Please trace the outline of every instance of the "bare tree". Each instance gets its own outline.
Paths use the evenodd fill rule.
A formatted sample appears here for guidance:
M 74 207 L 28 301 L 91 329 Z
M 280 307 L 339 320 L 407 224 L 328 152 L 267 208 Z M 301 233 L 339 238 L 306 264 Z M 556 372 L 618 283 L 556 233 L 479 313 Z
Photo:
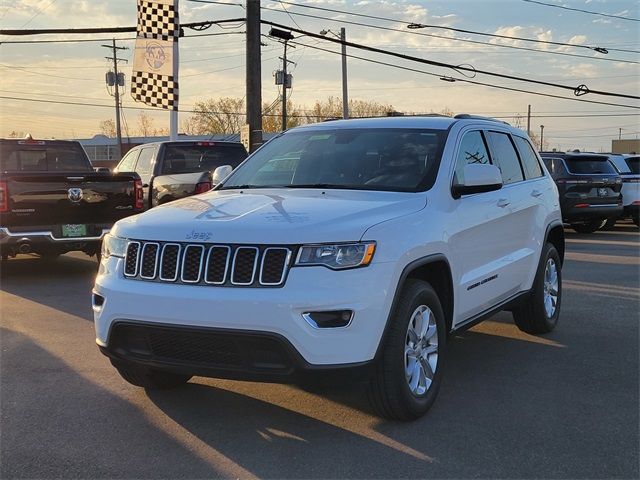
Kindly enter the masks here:
M 141 136 L 146 137 L 152 136 L 156 134 L 156 131 L 154 127 L 154 119 L 147 114 L 146 112 L 140 111 L 138 117 L 138 126 L 139 132 Z
M 242 125 L 245 123 L 244 106 L 244 100 L 240 98 L 226 97 L 216 99 L 212 99 L 196 102 L 194 107 L 195 113 L 190 121 L 190 128 L 197 134 L 226 134 L 239 133 Z
M 307 113 L 307 120 L 310 122 L 317 122 L 329 118 L 342 118 L 342 99 L 335 96 L 331 96 L 323 101 L 316 101 L 313 107 Z M 349 102 L 349 114 L 352 118 L 383 116 L 390 112 L 396 111 L 393 105 L 380 103 L 375 101 L 351 99 Z
M 100 122 L 99 125 L 100 132 L 104 135 L 111 138 L 115 138 L 116 134 L 116 128 L 114 120 L 110 119 L 107 119 Z
M 12 130 L 8 136 L 10 138 L 22 138 L 26 137 L 26 134 L 22 131 L 16 131 L 14 130 L 13 132 Z
M 279 102 L 272 108 L 268 108 L 272 106 L 264 102 L 262 110 L 263 114 L 262 123 L 264 132 L 278 132 L 282 130 L 282 109 L 281 102 Z M 296 106 L 289 99 L 287 102 L 287 129 L 295 127 L 307 122 L 300 107 Z

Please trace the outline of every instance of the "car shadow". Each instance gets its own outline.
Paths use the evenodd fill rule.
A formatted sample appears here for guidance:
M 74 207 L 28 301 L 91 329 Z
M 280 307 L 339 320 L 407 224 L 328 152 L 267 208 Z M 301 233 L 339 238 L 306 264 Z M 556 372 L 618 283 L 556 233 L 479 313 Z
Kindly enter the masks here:
M 52 260 L 46 260 L 34 255 L 21 255 L 0 263 L 0 290 L 93 322 L 91 307 L 91 291 L 97 271 L 97 263 L 95 258 L 77 256 L 66 254 Z
M 616 422 L 638 422 L 634 384 L 622 387 L 622 400 L 614 410 L 590 400 L 595 384 L 603 388 L 620 379 L 612 378 L 610 372 L 594 372 L 590 365 L 575 370 L 577 357 L 583 354 L 554 334 L 542 339 L 517 333 L 507 319 L 508 314 L 501 314 L 484 329 L 468 331 L 455 337 L 449 347 L 445 377 L 439 397 L 427 416 L 412 422 L 387 421 L 373 415 L 366 401 L 364 387 L 304 389 L 290 386 L 195 378 L 186 387 L 172 391 L 148 391 L 147 395 L 165 414 L 204 442 L 247 469 L 264 478 L 385 478 L 426 477 L 445 478 L 579 477 L 632 475 L 638 461 L 633 427 L 621 432 Z M 558 400 L 569 397 L 577 399 L 572 403 Z M 552 435 L 560 426 L 563 435 Z M 597 426 L 592 420 L 599 416 Z

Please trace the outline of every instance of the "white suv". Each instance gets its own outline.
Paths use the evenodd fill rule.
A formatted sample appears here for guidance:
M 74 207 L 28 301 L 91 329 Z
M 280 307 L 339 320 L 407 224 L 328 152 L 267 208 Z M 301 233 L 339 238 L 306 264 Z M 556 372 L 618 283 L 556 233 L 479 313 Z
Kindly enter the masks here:
M 557 325 L 560 309 L 564 239 L 557 189 L 525 133 L 502 122 L 461 114 L 455 118 L 434 116 L 339 120 L 295 128 L 275 137 L 252 155 L 211 192 L 174 202 L 117 222 L 103 243 L 102 261 L 92 297 L 98 346 L 128 382 L 146 388 L 170 388 L 187 382 L 192 375 L 271 381 L 305 381 L 322 373 L 353 375 L 368 382 L 369 395 L 379 415 L 397 419 L 414 419 L 424 414 L 434 401 L 442 378 L 448 334 L 467 328 L 503 309 L 511 310 L 518 328 L 530 333 L 547 333 Z

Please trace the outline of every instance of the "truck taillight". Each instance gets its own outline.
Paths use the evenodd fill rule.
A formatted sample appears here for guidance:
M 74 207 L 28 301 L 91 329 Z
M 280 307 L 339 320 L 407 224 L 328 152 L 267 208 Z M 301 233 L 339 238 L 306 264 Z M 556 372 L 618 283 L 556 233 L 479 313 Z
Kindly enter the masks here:
M 142 181 L 140 180 L 135 180 L 134 183 L 134 188 L 135 204 L 134 208 L 137 209 L 143 209 L 144 205 L 143 204 L 143 192 Z
M 212 189 L 212 183 L 210 182 L 202 182 L 197 184 L 196 185 L 194 194 L 204 193 Z
M 3 213 L 8 211 L 9 210 L 8 205 L 9 201 L 8 198 L 8 194 L 7 183 L 5 182 L 0 182 L 0 213 Z

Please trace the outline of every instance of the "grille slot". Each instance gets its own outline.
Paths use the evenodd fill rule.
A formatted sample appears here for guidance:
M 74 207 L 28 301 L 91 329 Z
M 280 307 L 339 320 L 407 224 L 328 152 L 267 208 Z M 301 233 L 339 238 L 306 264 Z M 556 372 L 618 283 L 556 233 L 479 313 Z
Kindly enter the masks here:
M 178 269 L 180 253 L 181 248 L 179 244 L 164 244 L 162 251 L 160 273 L 160 279 L 164 281 L 175 281 L 178 277 Z
M 258 249 L 255 247 L 239 247 L 235 252 L 232 270 L 231 283 L 235 285 L 249 285 L 253 283 L 258 256 Z
M 128 243 L 124 266 L 125 277 L 133 279 L 160 282 L 174 282 L 188 284 L 224 286 L 280 287 L 284 284 L 288 271 L 293 250 L 285 246 L 264 246 L 189 244 L 134 241 Z
M 260 283 L 263 285 L 278 285 L 283 282 L 286 271 L 286 267 L 290 258 L 290 250 L 286 248 L 272 248 L 274 247 L 265 249 L 262 259 L 260 277 Z
M 224 246 L 214 246 L 211 247 L 207 256 L 205 278 L 205 283 L 216 284 L 223 284 L 226 279 L 230 256 L 231 251 L 230 247 Z
M 202 259 L 204 251 L 204 247 L 201 245 L 188 245 L 185 249 L 183 257 L 181 281 L 188 283 L 195 283 L 199 282 L 201 273 Z
M 125 276 L 136 276 L 138 270 L 138 266 L 140 253 L 140 242 L 130 242 L 127 247 L 125 264 L 124 271 Z
M 146 279 L 154 279 L 157 272 L 157 264 L 159 248 L 159 243 L 145 243 L 142 249 L 141 258 L 140 277 Z

